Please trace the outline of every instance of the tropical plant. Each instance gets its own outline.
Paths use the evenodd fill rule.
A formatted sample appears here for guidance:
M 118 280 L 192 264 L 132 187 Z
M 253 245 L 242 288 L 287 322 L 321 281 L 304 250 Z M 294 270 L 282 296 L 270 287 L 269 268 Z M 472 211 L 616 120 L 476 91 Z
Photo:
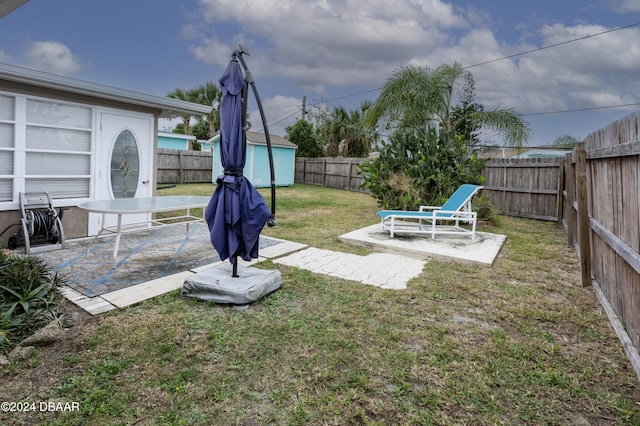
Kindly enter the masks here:
M 334 109 L 324 120 L 320 125 L 322 134 L 325 142 L 325 155 L 334 157 L 336 156 L 351 157 L 364 157 L 368 155 L 372 147 L 379 139 L 374 127 L 366 124 L 365 117 L 372 104 L 371 102 L 366 101 L 361 104 L 359 109 L 349 111 L 345 108 L 341 106 Z
M 222 97 L 222 91 L 217 85 L 210 81 L 203 85 L 187 90 L 177 88 L 173 91 L 167 94 L 168 97 L 181 100 L 200 104 L 212 107 L 211 112 L 204 117 L 196 117 L 198 121 L 205 120 L 208 124 L 208 131 L 204 132 L 200 128 L 198 137 L 204 139 L 208 139 L 216 134 L 216 130 L 220 127 L 219 107 Z M 182 117 L 183 123 L 184 134 L 189 135 L 191 134 L 190 122 L 191 116 Z
M 481 184 L 484 178 L 480 174 L 486 160 L 479 159 L 475 154 L 467 155 L 465 143 L 459 138 L 447 139 L 442 130 L 428 129 L 418 129 L 414 131 L 408 130 L 401 130 L 394 133 L 387 143 L 383 145 L 377 158 L 369 160 L 360 166 L 364 181 L 363 186 L 369 189 L 371 193 L 378 201 L 380 207 L 387 209 L 417 210 L 420 205 L 440 205 L 463 183 Z
M 474 120 L 474 116 L 479 112 L 484 111 L 484 106 L 475 102 L 475 82 L 471 72 L 465 71 L 462 77 L 464 84 L 458 96 L 460 103 L 453 107 L 451 113 L 452 127 L 453 133 L 461 137 L 463 141 L 467 141 L 467 145 L 477 145 L 480 143 L 479 134 L 481 130 L 481 126 Z
M 579 139 L 573 136 L 566 134 L 557 138 L 553 143 L 554 146 L 561 148 L 574 148 L 579 141 L 580 143 Z
M 297 145 L 296 155 L 300 157 L 318 157 L 322 155 L 322 148 L 319 144 L 312 124 L 302 118 L 296 122 L 293 126 L 286 127 L 287 139 L 291 142 Z
M 0 351 L 8 350 L 25 338 L 58 316 L 58 312 L 62 307 L 63 298 L 58 288 L 64 281 L 56 274 L 51 274 L 43 261 L 37 257 L 31 256 L 24 257 L 6 254 L 0 250 L 0 313 Z
M 185 91 L 177 87 L 174 91 L 168 93 L 166 97 L 177 99 L 184 101 L 190 101 L 188 92 Z M 191 116 L 182 116 L 183 124 L 183 129 L 185 135 L 190 135 L 190 124 Z
M 451 65 L 443 65 L 433 70 L 426 67 L 409 65 L 396 70 L 383 86 L 381 93 L 370 109 L 366 119 L 370 125 L 381 125 L 385 129 L 393 131 L 400 129 L 414 129 L 436 127 L 443 129 L 445 139 L 453 143 L 453 136 L 462 123 L 469 120 L 473 128 L 489 129 L 498 132 L 504 139 L 506 144 L 515 147 L 527 146 L 531 137 L 531 130 L 528 123 L 511 109 L 503 109 L 498 106 L 488 111 L 478 107 L 468 108 L 462 116 L 454 116 L 453 111 L 457 89 L 465 81 L 469 81 L 469 73 L 463 69 L 460 63 L 456 62 Z M 473 141 L 465 140 L 467 144 Z M 469 101 L 468 106 L 473 104 Z

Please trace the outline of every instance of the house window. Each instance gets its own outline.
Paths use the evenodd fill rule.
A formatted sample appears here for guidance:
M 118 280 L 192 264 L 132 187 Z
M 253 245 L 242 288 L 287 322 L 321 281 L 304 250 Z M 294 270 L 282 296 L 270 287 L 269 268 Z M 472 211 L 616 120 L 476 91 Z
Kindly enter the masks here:
M 47 191 L 56 199 L 90 198 L 91 167 L 94 127 L 93 108 L 86 106 L 40 99 L 25 96 L 0 93 L 0 207 L 14 209 L 20 192 Z
M 10 96 L 0 95 L 0 202 L 12 201 L 13 196 L 14 168 L 15 144 L 15 98 Z
M 24 190 L 28 192 L 33 191 L 49 191 L 54 199 L 75 198 L 88 198 L 90 194 L 91 162 L 91 150 L 93 111 L 89 107 L 32 99 L 26 99 L 25 138 L 25 171 Z

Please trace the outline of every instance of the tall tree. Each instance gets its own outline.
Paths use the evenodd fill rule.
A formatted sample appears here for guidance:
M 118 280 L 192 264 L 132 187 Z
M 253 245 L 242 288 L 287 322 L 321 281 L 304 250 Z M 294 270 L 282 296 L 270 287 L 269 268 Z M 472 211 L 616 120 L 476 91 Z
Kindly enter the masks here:
M 167 97 L 184 101 L 192 101 L 187 97 L 189 96 L 188 92 L 183 90 L 177 87 L 174 91 L 167 93 Z M 190 122 L 191 116 L 182 116 L 183 123 L 184 135 L 190 135 Z
M 579 139 L 573 136 L 566 134 L 559 137 L 554 140 L 553 145 L 558 147 L 561 148 L 574 148 L 580 141 Z
M 220 125 L 219 108 L 222 98 L 222 92 L 218 85 L 213 83 L 211 80 L 202 85 L 198 86 L 188 91 L 188 96 L 191 100 L 193 102 L 213 107 L 206 117 L 206 121 L 208 122 L 209 130 L 209 137 L 213 137 Z
M 365 120 L 366 115 L 371 106 L 371 102 L 366 101 L 361 104 L 359 109 L 349 111 L 343 107 L 338 107 L 330 113 L 322 125 L 326 143 L 326 154 L 329 156 L 364 157 L 368 155 L 373 145 L 377 142 L 378 138 L 377 134 L 372 126 L 368 126 Z
M 369 124 L 381 124 L 388 129 L 416 129 L 433 127 L 435 122 L 443 130 L 445 139 L 452 141 L 455 134 L 455 118 L 459 121 L 461 117 L 454 117 L 453 108 L 457 88 L 465 78 L 465 72 L 460 63 L 456 62 L 451 65 L 442 65 L 434 70 L 424 67 L 410 65 L 396 70 L 384 84 L 381 93 L 373 105 L 367 118 Z M 475 127 L 491 129 L 502 135 L 508 145 L 519 147 L 527 145 L 532 137 L 529 123 L 511 109 L 503 109 L 498 106 L 490 110 L 482 108 L 470 108 L 465 115 Z
M 475 82 L 471 72 L 465 71 L 463 75 L 464 84 L 459 94 L 459 104 L 453 107 L 451 114 L 452 126 L 452 132 L 456 135 L 460 136 L 467 145 L 477 145 L 480 141 L 478 135 L 481 127 L 478 123 L 474 122 L 475 113 L 484 111 L 484 107 L 474 101 L 475 97 Z
M 219 107 L 222 97 L 222 92 L 218 85 L 210 81 L 204 84 L 188 90 L 178 88 L 167 94 L 168 97 L 181 100 L 200 104 L 202 105 L 211 106 L 211 111 L 204 117 L 197 117 L 198 121 L 206 119 L 208 126 L 208 131 L 204 135 L 200 128 L 198 137 L 204 136 L 204 138 L 213 137 L 219 127 Z M 185 134 L 189 135 L 191 131 L 190 126 L 190 116 L 183 117 L 184 129 Z
M 287 132 L 287 138 L 290 142 L 295 143 L 298 147 L 295 154 L 300 157 L 318 157 L 322 155 L 322 148 L 318 142 L 312 124 L 302 118 L 296 122 L 293 126 L 286 127 L 285 131 Z

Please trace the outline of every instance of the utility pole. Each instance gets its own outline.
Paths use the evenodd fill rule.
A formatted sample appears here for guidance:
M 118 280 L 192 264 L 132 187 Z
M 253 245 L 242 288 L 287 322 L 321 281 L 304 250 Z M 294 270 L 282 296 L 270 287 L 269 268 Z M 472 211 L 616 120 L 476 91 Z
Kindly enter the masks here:
M 302 120 L 306 120 L 306 96 L 303 96 L 302 105 Z

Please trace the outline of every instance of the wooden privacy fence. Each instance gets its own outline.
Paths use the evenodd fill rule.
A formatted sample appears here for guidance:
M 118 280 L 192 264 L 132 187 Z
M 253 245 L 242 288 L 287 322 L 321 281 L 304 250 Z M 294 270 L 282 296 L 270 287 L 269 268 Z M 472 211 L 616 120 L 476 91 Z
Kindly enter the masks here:
M 357 165 L 362 163 L 367 160 L 364 158 L 335 158 L 331 157 L 303 158 L 296 158 L 295 165 L 295 174 L 294 179 L 296 183 L 302 183 L 360 192 L 369 192 L 366 188 L 359 187 L 364 181 L 362 176 L 358 174 Z
M 562 178 L 564 182 L 562 220 L 567 231 L 569 243 L 577 248 L 581 261 L 583 285 L 592 285 L 611 319 L 637 374 L 640 378 L 640 358 L 637 353 L 640 348 L 640 122 L 640 113 L 635 113 L 587 136 L 584 140 L 565 161 Z M 616 328 L 616 317 L 623 324 Z
M 557 220 L 561 203 L 559 184 L 562 159 L 556 158 L 535 158 L 531 159 L 498 159 L 490 160 L 485 166 L 481 173 L 487 180 L 483 183 L 484 193 L 503 214 L 546 220 Z
M 208 151 L 189 151 L 166 149 L 158 149 L 157 156 L 157 184 L 209 183 L 212 182 L 212 169 L 213 153 Z
M 560 222 L 565 228 L 569 245 L 579 253 L 583 285 L 593 287 L 620 338 L 638 377 L 640 377 L 640 280 L 640 112 L 626 117 L 590 134 L 570 153 L 560 159 L 504 159 L 490 160 L 482 171 L 486 196 L 505 214 Z M 296 160 L 295 181 L 357 191 L 362 191 L 359 185 L 364 181 L 355 168 L 366 159 L 300 158 Z
M 561 159 L 546 158 L 544 159 L 502 159 L 490 160 L 481 173 L 488 179 L 484 184 L 486 196 L 505 214 L 548 220 L 557 220 L 560 201 L 559 179 Z M 342 158 L 321 157 L 317 158 L 296 158 L 295 167 L 295 182 L 368 193 L 368 189 L 359 187 L 365 181 L 358 171 L 358 165 L 366 161 L 366 158 Z

